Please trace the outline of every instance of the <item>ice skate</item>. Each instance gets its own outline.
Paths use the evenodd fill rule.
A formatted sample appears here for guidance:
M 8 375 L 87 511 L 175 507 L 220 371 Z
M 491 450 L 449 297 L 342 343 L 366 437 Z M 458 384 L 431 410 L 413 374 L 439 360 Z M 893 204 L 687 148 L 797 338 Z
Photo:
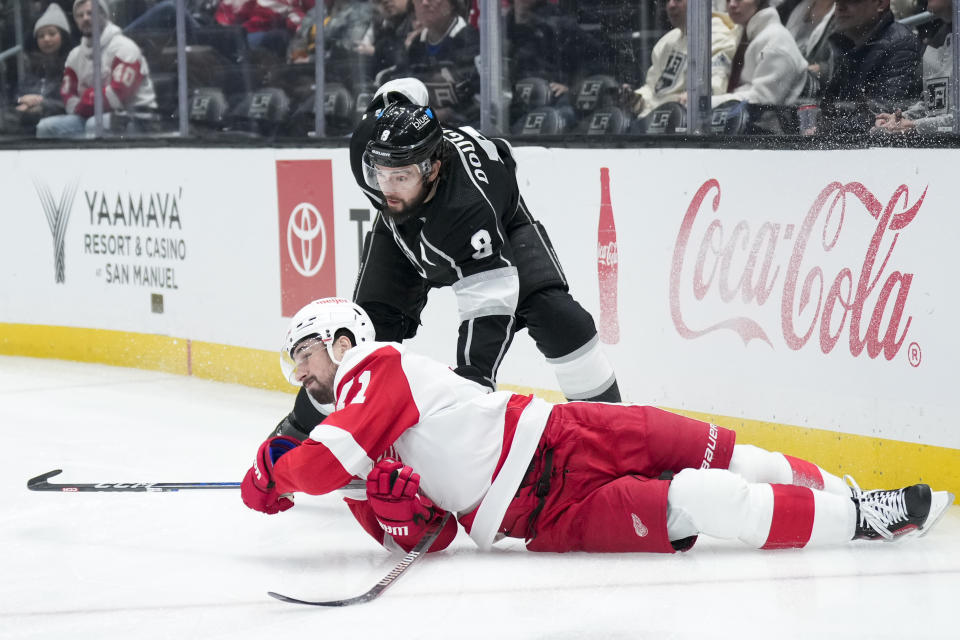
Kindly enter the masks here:
M 895 490 L 884 490 L 862 491 L 852 477 L 844 476 L 851 489 L 852 497 L 857 509 L 857 521 L 854 539 L 882 539 L 891 540 L 924 535 L 938 522 L 954 499 L 953 494 L 945 491 L 932 491 L 927 484 L 918 484 Z

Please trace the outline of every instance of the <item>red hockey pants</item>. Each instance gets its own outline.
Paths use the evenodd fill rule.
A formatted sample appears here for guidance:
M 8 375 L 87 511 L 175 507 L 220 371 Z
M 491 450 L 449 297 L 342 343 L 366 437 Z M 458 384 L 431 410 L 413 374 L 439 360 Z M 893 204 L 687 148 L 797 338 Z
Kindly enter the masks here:
M 533 551 L 650 552 L 674 552 L 667 534 L 667 496 L 670 480 L 658 478 L 665 472 L 678 472 L 685 468 L 728 468 L 736 437 L 733 431 L 647 406 L 626 406 L 611 404 L 572 402 L 554 407 L 529 471 L 506 514 L 500 531 L 508 536 L 528 539 L 527 548 Z

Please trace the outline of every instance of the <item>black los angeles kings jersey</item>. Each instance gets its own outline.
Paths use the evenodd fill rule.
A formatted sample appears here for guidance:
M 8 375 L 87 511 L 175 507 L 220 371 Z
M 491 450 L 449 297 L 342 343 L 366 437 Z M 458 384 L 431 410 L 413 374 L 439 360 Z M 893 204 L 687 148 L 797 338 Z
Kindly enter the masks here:
M 545 286 L 567 286 L 562 271 L 542 226 L 531 217 L 519 193 L 511 149 L 504 140 L 489 140 L 470 127 L 444 129 L 445 154 L 435 195 L 401 224 L 381 212 L 368 235 L 354 299 L 370 312 L 378 331 L 378 339 L 399 339 L 412 336 L 429 287 L 453 287 L 461 322 L 457 351 L 458 373 L 493 388 L 497 369 L 517 328 L 516 309 L 527 294 Z M 385 325 L 400 321 L 401 315 L 414 320 L 413 331 L 402 332 Z M 363 145 L 351 143 L 351 160 L 357 173 Z M 359 183 L 373 203 L 382 209 L 382 195 Z M 398 310 L 400 314 L 388 317 L 378 313 L 379 304 Z M 362 122 L 354 136 L 361 134 Z

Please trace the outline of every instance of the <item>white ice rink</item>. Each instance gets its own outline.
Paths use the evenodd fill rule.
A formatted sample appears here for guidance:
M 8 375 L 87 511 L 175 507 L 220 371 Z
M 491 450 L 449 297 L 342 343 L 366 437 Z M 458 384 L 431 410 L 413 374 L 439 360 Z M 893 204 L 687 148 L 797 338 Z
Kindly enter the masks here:
M 515 542 L 483 555 L 462 532 L 448 551 L 425 557 L 375 602 L 342 609 L 318 609 L 278 602 L 266 596 L 268 589 L 308 599 L 353 596 L 375 584 L 398 561 L 366 536 L 336 497 L 299 496 L 294 510 L 270 517 L 244 508 L 236 490 L 159 493 L 67 493 L 27 491 L 27 478 L 60 467 L 65 473 L 52 481 L 119 482 L 239 481 L 268 430 L 291 408 L 292 396 L 154 372 L 56 361 L 0 356 L 0 486 L 3 508 L 0 518 L 0 638 L 236 640 L 471 638 L 844 638 L 957 638 L 960 595 L 960 507 L 955 505 L 929 536 L 900 543 L 858 543 L 827 550 L 754 551 L 735 543 L 701 539 L 690 553 L 671 555 L 532 554 Z

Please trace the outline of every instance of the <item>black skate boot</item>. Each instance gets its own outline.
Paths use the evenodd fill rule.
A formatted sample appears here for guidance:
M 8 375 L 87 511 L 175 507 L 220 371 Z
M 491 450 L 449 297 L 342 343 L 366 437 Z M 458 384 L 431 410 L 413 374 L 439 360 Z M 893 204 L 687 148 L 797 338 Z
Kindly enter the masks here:
M 933 492 L 927 484 L 918 484 L 895 490 L 884 490 L 862 491 L 850 476 L 844 476 L 851 488 L 852 498 L 857 510 L 857 521 L 854 539 L 881 539 L 892 540 L 926 534 L 942 516 L 953 501 L 954 495 L 944 491 Z

